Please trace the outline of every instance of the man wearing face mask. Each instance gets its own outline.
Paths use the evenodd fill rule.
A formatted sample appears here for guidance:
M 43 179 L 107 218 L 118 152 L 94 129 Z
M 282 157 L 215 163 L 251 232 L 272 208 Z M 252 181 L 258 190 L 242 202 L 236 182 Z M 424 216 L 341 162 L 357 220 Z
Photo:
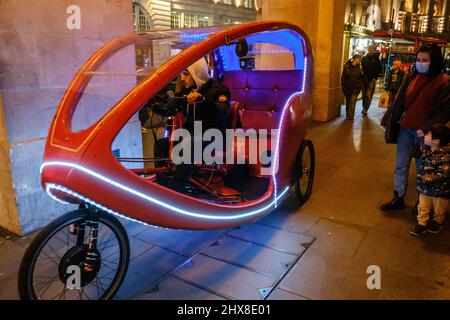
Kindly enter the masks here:
M 421 47 L 418 52 L 414 71 L 406 76 L 398 91 L 397 97 L 389 107 L 380 123 L 386 128 L 385 139 L 387 143 L 397 143 L 396 163 L 394 174 L 394 198 L 389 202 L 381 205 L 380 210 L 385 211 L 403 209 L 408 180 L 410 164 L 413 154 L 417 147 L 418 139 L 424 136 L 424 132 L 428 132 L 432 125 L 437 123 L 446 124 L 450 119 L 450 94 L 447 74 L 443 73 L 444 66 L 441 49 L 435 45 Z M 416 157 L 416 168 L 420 163 Z

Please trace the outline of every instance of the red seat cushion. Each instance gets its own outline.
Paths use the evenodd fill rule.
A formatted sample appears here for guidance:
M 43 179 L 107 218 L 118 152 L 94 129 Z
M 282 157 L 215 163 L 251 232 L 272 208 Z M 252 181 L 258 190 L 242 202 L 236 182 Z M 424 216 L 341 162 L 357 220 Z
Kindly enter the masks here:
M 248 110 L 242 110 L 239 112 L 240 116 L 240 120 L 243 128 L 266 129 L 276 129 L 278 128 L 281 112 L 262 111 Z
M 262 71 L 258 70 L 237 70 L 224 73 L 223 82 L 231 91 L 232 99 L 239 102 L 243 109 L 239 112 L 241 123 L 243 128 L 267 129 L 278 128 L 278 124 L 281 112 L 287 100 L 292 94 L 301 90 L 303 70 Z

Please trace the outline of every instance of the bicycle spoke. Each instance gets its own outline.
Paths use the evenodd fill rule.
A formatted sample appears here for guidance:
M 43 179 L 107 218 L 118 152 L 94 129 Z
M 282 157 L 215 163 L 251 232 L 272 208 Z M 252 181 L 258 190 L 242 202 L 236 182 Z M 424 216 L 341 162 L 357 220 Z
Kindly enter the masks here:
M 35 267 L 35 270 L 48 265 L 53 264 L 60 264 L 54 260 L 51 261 L 40 265 L 39 265 Z
M 48 300 L 52 300 L 58 297 L 59 297 L 58 301 L 59 299 L 60 301 L 63 295 L 65 296 L 65 293 L 69 290 L 66 285 L 65 287 L 64 285 L 63 290 L 61 293 L 59 293 L 53 297 Z
M 39 296 L 40 299 L 44 294 L 56 280 L 54 279 L 57 279 L 58 275 L 56 275 L 53 279 L 53 281 L 49 282 L 49 283 L 44 291 L 45 292 L 42 292 Z
M 97 278 L 94 279 L 96 283 L 96 288 L 98 297 L 102 296 L 101 295 L 99 289 L 99 282 Z M 103 287 L 102 288 L 103 290 Z
M 105 237 L 108 232 L 109 231 L 111 231 L 109 229 L 107 230 L 103 233 L 101 240 L 100 238 L 100 241 L 98 241 L 98 244 L 101 244 L 103 241 Z M 99 229 L 100 231 L 100 228 Z
M 83 286 L 83 290 L 82 288 L 81 293 L 82 297 L 84 293 L 85 297 L 86 295 L 87 300 L 91 300 L 87 294 L 87 293 L 84 292 L 85 288 Z

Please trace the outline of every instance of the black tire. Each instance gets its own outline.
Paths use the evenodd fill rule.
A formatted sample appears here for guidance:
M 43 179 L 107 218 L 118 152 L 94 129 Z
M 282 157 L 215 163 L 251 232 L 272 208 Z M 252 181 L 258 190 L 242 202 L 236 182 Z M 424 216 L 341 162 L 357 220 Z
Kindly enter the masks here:
M 315 156 L 313 144 L 310 140 L 304 140 L 298 152 L 296 160 L 295 172 L 294 177 L 294 182 L 295 192 L 298 199 L 301 204 L 304 204 L 309 198 L 312 192 L 313 183 L 314 179 L 315 161 Z
M 81 299 L 85 298 L 82 293 L 90 300 L 89 294 L 83 291 L 96 282 L 97 299 L 102 300 L 111 299 L 120 287 L 127 271 L 130 256 L 129 241 L 125 230 L 119 221 L 111 215 L 102 212 L 93 219 L 89 209 L 79 209 L 63 215 L 45 227 L 36 237 L 27 249 L 20 265 L 18 284 L 20 298 L 25 300 L 52 299 L 56 297 L 44 298 L 45 291 L 38 297 L 35 291 L 35 287 L 41 284 L 48 285 L 46 291 L 51 287 L 62 286 L 63 290 L 57 297 L 66 300 L 66 295 L 78 294 Z M 86 284 L 83 284 L 83 289 L 77 289 L 69 290 L 61 278 L 61 270 L 61 266 L 68 261 L 67 257 L 75 258 L 75 254 L 70 254 L 74 249 L 78 249 L 77 254 L 85 260 L 86 254 L 81 250 L 85 250 L 87 245 L 82 243 L 88 238 L 84 231 L 96 224 L 99 230 L 97 249 L 103 246 L 103 251 L 98 251 L 100 258 L 95 273 L 95 277 Z M 117 265 L 117 269 L 111 279 L 111 283 L 105 287 L 100 279 L 101 272 L 107 272 L 107 277 L 115 271 L 111 266 Z M 67 250 L 59 245 L 54 250 L 54 241 L 65 242 L 58 236 L 63 231 L 67 232 Z M 39 268 L 51 269 L 57 265 L 57 270 L 51 272 L 45 277 L 33 277 Z M 114 252 L 115 248 L 110 245 L 113 240 L 117 240 L 118 264 L 106 259 L 116 255 L 116 252 L 106 257 L 106 253 Z M 36 268 L 37 261 L 42 258 L 51 261 L 40 265 Z M 53 280 L 46 283 L 44 281 L 36 282 L 36 278 L 48 278 Z M 103 225 L 109 230 L 111 236 L 106 237 L 108 230 L 101 233 Z M 48 246 L 51 250 L 52 257 L 44 253 Z M 58 258 L 52 256 L 59 252 L 66 252 Z M 85 280 L 87 272 L 82 271 Z M 95 288 L 89 288 L 90 292 Z M 92 272 L 88 275 L 92 277 Z

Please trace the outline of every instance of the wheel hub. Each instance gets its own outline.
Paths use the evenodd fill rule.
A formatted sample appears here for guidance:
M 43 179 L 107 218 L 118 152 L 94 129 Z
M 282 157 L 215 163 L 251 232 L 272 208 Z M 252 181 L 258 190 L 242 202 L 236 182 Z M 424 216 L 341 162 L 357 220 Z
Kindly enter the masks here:
M 100 269 L 101 263 L 101 258 L 99 252 L 95 249 L 89 252 L 87 244 L 83 244 L 78 246 L 73 247 L 67 251 L 61 260 L 59 266 L 59 278 L 63 283 L 67 283 L 69 277 L 73 276 L 74 274 L 73 270 L 69 270 L 69 266 L 75 266 L 79 267 L 80 273 L 80 283 L 81 287 L 84 287 L 93 281 L 96 277 Z

